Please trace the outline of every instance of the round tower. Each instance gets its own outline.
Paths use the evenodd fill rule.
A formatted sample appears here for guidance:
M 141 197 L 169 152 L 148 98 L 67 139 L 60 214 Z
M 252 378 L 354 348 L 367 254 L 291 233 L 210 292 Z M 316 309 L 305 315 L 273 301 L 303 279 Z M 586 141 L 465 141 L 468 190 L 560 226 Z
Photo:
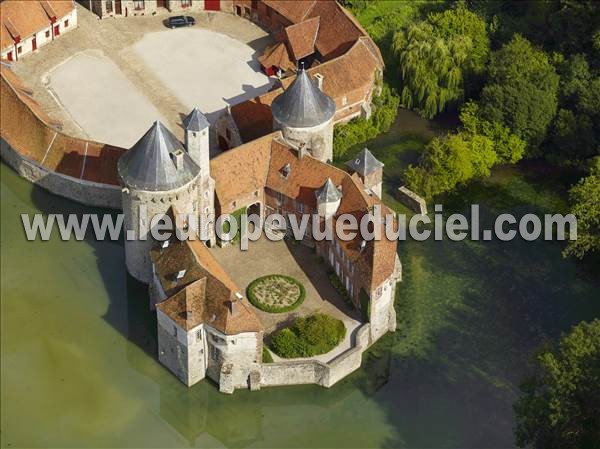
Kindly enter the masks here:
M 309 150 L 313 157 L 325 162 L 333 160 L 333 120 L 336 108 L 334 101 L 316 86 L 302 66 L 298 72 L 296 78 L 284 92 L 274 99 L 272 103 L 273 127 L 281 131 L 285 139 L 297 147 L 304 147 Z
M 157 121 L 118 161 L 118 171 L 122 187 L 122 201 L 125 229 L 125 254 L 127 270 L 130 274 L 141 282 L 148 283 L 152 280 L 152 267 L 150 257 L 150 251 L 155 243 L 151 235 L 150 225 L 154 216 L 163 217 L 172 206 L 181 214 L 197 214 L 199 193 L 198 189 L 200 170 L 177 139 L 162 123 Z

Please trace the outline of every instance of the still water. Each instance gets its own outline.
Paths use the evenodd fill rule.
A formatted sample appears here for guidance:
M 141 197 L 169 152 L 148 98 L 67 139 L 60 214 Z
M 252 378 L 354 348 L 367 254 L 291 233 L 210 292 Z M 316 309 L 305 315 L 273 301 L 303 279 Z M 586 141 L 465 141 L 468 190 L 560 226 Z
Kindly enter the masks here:
M 237 390 L 233 396 L 221 395 L 209 381 L 187 389 L 157 362 L 155 320 L 147 308 L 145 290 L 126 276 L 122 242 L 61 242 L 56 235 L 49 241 L 26 242 L 19 213 L 88 213 L 97 211 L 57 197 L 30 185 L 3 164 L 1 168 L 1 396 L 1 442 L 3 447 L 307 447 L 512 447 L 512 404 L 532 353 L 542 341 L 554 338 L 580 320 L 600 316 L 598 270 L 561 259 L 561 243 L 440 242 L 404 243 L 398 247 L 405 271 L 398 298 L 399 331 L 383 339 L 368 353 L 360 370 L 331 389 L 308 386 L 266 389 L 256 393 Z M 554 193 L 557 180 L 546 174 L 536 179 L 524 174 L 528 171 L 514 168 L 497 171 L 494 177 L 445 200 L 449 211 L 465 211 L 472 200 L 483 204 L 485 213 L 540 211 L 564 208 L 564 196 Z M 385 153 L 385 144 L 371 143 L 375 153 L 391 165 L 401 154 Z

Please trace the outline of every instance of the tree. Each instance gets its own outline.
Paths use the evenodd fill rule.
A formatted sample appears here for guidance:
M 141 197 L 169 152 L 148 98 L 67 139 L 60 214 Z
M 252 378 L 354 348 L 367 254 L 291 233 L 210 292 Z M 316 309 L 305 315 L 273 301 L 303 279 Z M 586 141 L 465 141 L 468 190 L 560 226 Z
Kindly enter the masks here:
M 553 449 L 588 449 L 597 448 L 600 440 L 600 320 L 597 319 L 590 323 L 583 322 L 573 328 L 568 335 L 563 335 L 557 346 L 543 349 L 535 358 L 535 373 L 521 385 L 521 396 L 514 406 L 517 422 L 515 430 L 516 442 L 521 448 L 531 444 L 534 448 Z
M 423 117 L 431 118 L 444 110 L 449 106 L 461 102 L 465 95 L 465 84 L 471 86 L 470 81 L 483 72 L 489 53 L 489 39 L 487 35 L 486 25 L 482 18 L 467 9 L 462 2 L 456 8 L 429 15 L 428 19 L 412 26 L 406 31 L 397 31 L 393 37 L 392 52 L 398 57 L 401 83 L 401 103 L 408 108 L 415 108 Z
M 577 219 L 577 239 L 570 241 L 564 253 L 567 256 L 574 256 L 578 258 L 582 258 L 587 254 L 600 251 L 600 157 L 596 157 L 593 162 L 589 176 L 583 178 L 571 189 L 570 194 L 571 212 Z
M 492 55 L 489 70 L 489 81 L 483 89 L 480 104 L 483 118 L 491 122 L 497 122 L 505 126 L 528 143 L 529 155 L 534 155 L 537 147 L 544 139 L 557 109 L 557 95 L 559 78 L 545 53 L 535 48 L 525 39 L 519 35 L 515 35 L 512 40 Z

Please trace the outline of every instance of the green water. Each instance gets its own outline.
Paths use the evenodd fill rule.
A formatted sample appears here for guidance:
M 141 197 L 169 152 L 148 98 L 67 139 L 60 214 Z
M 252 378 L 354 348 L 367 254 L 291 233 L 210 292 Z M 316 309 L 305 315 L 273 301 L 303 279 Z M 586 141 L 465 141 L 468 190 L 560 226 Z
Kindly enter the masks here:
M 95 211 L 37 189 L 1 165 L 1 351 L 1 442 L 3 447 L 405 447 L 512 447 L 513 405 L 519 380 L 528 372 L 527 360 L 542 341 L 554 338 L 580 320 L 600 316 L 598 270 L 561 259 L 561 242 L 409 242 L 399 245 L 405 275 L 398 294 L 399 331 L 382 339 L 366 356 L 361 369 L 331 389 L 310 386 L 274 388 L 255 393 L 237 390 L 233 396 L 221 395 L 209 381 L 187 389 L 157 362 L 155 320 L 147 310 L 145 290 L 126 276 L 122 242 L 61 242 L 55 235 L 49 242 L 26 242 L 19 213 L 79 213 Z M 561 211 L 565 206 L 563 195 L 554 193 L 572 181 L 563 175 L 527 168 L 496 170 L 494 177 L 445 199 L 447 211 L 466 211 L 471 201 L 482 203 L 484 217 L 496 212 Z M 404 164 L 421 140 L 396 127 L 369 147 L 391 167 Z M 389 195 L 394 185 L 393 173 L 385 176 Z M 398 151 L 390 151 L 390 145 L 401 145 Z

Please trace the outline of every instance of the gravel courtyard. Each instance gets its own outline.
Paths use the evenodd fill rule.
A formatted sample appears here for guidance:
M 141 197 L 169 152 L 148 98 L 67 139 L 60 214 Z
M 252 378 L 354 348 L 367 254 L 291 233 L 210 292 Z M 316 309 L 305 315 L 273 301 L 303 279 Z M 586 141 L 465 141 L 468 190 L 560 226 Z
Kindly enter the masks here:
M 77 6 L 79 27 L 13 65 L 13 69 L 34 92 L 34 97 L 51 117 L 62 122 L 64 131 L 73 135 L 127 147 L 136 141 L 155 119 L 161 119 L 181 139 L 183 135 L 181 120 L 193 107 L 198 107 L 212 120 L 229 104 L 235 104 L 269 90 L 272 80 L 260 72 L 257 57 L 273 41 L 267 33 L 247 20 L 225 13 L 195 13 L 196 27 L 172 30 L 166 29 L 163 23 L 167 15 L 101 20 L 84 8 Z

